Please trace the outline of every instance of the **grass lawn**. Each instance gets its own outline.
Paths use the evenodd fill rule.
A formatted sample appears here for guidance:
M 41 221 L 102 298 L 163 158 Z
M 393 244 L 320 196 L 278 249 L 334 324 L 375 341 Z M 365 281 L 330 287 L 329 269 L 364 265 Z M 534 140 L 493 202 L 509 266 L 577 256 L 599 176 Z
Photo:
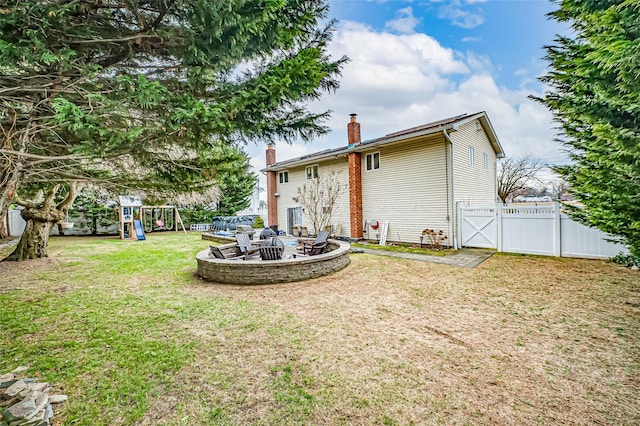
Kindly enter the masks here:
M 395 252 L 412 253 L 422 254 L 434 256 L 446 256 L 455 253 L 455 251 L 451 249 L 444 248 L 440 250 L 436 250 L 425 248 L 416 247 L 399 245 L 382 245 L 371 243 L 365 244 L 355 243 L 351 245 L 356 248 L 360 248 L 391 251 Z
M 326 425 L 493 424 L 640 424 L 640 273 L 603 261 L 563 259 L 498 254 L 472 269 L 363 254 L 351 254 L 351 265 L 336 274 L 300 283 L 245 287 L 207 283 L 195 277 L 195 254 L 209 246 L 198 234 L 155 233 L 142 242 L 122 241 L 114 238 L 52 237 L 48 259 L 17 263 L 0 261 L 0 374 L 21 365 L 30 366 L 29 375 L 54 383 L 54 393 L 66 393 L 70 400 L 56 407 L 56 424 L 93 425 L 267 425 L 300 424 Z

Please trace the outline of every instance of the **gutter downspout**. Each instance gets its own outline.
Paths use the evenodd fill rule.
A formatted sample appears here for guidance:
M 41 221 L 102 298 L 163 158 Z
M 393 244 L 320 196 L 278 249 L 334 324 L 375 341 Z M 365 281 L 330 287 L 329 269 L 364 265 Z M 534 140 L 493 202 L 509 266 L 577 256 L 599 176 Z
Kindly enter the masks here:
M 456 251 L 458 248 L 458 241 L 457 236 L 455 232 L 455 225 L 454 220 L 457 216 L 455 211 L 454 190 L 454 157 L 453 142 L 448 134 L 446 129 L 444 129 L 443 134 L 446 140 L 449 141 L 451 149 L 450 148 L 451 158 L 451 176 L 450 180 L 451 194 L 451 199 L 450 203 L 452 215 L 451 216 L 450 223 L 451 229 L 450 229 L 453 242 L 453 247 Z

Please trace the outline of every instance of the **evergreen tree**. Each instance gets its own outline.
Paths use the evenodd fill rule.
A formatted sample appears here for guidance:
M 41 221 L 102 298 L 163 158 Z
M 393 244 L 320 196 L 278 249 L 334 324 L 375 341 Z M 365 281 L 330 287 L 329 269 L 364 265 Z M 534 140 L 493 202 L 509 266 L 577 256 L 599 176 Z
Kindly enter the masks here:
M 128 0 L 48 2 L 21 0 L 0 11 L 0 123 L 3 140 L 0 146 L 0 218 L 13 201 L 28 207 L 25 218 L 29 223 L 16 260 L 45 256 L 49 228 L 61 219 L 81 184 L 89 181 L 112 190 L 134 188 L 166 197 L 188 191 L 204 191 L 218 183 L 205 172 L 214 166 L 205 155 L 217 141 L 230 144 L 255 141 L 310 139 L 327 131 L 322 122 L 329 112 L 314 114 L 305 109 L 307 102 L 338 86 L 336 78 L 345 59 L 329 60 L 325 49 L 334 23 L 320 24 L 326 17 L 327 5 L 321 0 Z M 31 185 L 43 191 L 20 190 Z M 24 198 L 37 193 L 39 198 Z
M 214 176 L 212 176 L 218 184 L 220 191 L 218 198 L 215 215 L 226 216 L 234 215 L 238 212 L 248 207 L 250 203 L 250 197 L 253 193 L 258 180 L 256 175 L 251 172 L 250 159 L 246 153 L 223 144 L 217 144 L 216 149 L 223 153 L 228 160 L 214 171 Z
M 552 88 L 541 98 L 535 98 L 550 108 L 563 131 L 561 140 L 568 149 L 571 164 L 554 168 L 570 184 L 572 192 L 585 207 L 572 209 L 572 214 L 580 220 L 605 232 L 621 236 L 636 257 L 640 254 L 640 3 L 636 0 L 564 0 L 558 2 L 560 8 L 550 14 L 553 19 L 570 24 L 572 31 L 572 37 L 557 37 L 553 46 L 546 47 L 548 61 L 552 70 L 540 80 Z

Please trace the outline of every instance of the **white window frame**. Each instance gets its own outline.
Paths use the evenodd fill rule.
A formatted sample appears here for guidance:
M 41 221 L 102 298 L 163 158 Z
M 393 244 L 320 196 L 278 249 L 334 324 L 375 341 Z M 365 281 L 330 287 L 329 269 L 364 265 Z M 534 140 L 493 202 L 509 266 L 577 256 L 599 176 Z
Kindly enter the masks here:
M 307 166 L 305 169 L 305 175 L 307 180 L 315 179 L 319 177 L 319 167 L 318 163 L 313 165 Z
M 483 153 L 483 166 L 484 170 L 489 170 L 489 157 L 487 153 Z
M 365 155 L 365 171 L 373 171 L 381 169 L 380 160 L 381 157 L 380 152 L 373 152 L 375 153 L 370 153 Z M 376 156 L 377 158 L 377 167 L 375 167 L 376 165 Z
M 473 167 L 475 164 L 475 150 L 473 146 L 469 146 L 469 166 Z
M 288 170 L 284 171 L 279 172 L 278 177 L 278 183 L 281 184 L 285 184 L 289 182 L 288 174 Z

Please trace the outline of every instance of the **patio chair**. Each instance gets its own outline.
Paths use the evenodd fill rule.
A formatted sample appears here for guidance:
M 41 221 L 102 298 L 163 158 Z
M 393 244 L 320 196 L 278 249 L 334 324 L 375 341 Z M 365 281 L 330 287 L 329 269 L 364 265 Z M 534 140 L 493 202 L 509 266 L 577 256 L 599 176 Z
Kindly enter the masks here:
M 327 245 L 327 241 L 329 236 L 329 232 L 325 231 L 320 231 L 314 241 L 310 242 L 303 242 L 302 246 L 298 247 L 298 251 L 304 254 L 308 255 L 310 250 L 315 249 L 317 252 L 322 243 L 324 243 L 324 245 L 319 253 L 314 254 L 319 254 L 323 252 Z
M 245 259 L 247 259 L 251 256 L 257 255 L 259 252 L 259 248 L 253 248 L 248 234 L 240 233 L 235 234 L 237 245 Z
M 329 232 L 329 235 L 332 239 L 335 235 L 334 230 L 334 227 L 331 225 L 328 225 L 324 227 L 325 231 Z
M 318 255 L 324 253 L 327 247 L 328 243 L 329 242 L 323 242 L 315 243 L 311 244 L 308 248 L 306 248 L 304 253 L 297 253 L 296 256 L 301 257 L 313 256 Z
M 308 238 L 309 236 L 308 228 L 305 226 L 300 226 L 299 231 L 299 236 L 303 238 Z
M 285 249 L 283 242 L 276 237 L 273 237 L 269 239 L 264 241 L 259 249 L 260 256 L 262 260 L 277 260 L 282 259 Z
M 233 260 L 240 259 L 244 257 L 245 256 L 231 256 L 227 257 L 218 246 L 210 246 L 210 254 L 214 257 L 218 259 L 227 260 L 225 259 Z
M 212 256 L 218 259 L 225 259 L 225 257 L 221 250 L 216 246 L 210 246 L 210 252 Z

